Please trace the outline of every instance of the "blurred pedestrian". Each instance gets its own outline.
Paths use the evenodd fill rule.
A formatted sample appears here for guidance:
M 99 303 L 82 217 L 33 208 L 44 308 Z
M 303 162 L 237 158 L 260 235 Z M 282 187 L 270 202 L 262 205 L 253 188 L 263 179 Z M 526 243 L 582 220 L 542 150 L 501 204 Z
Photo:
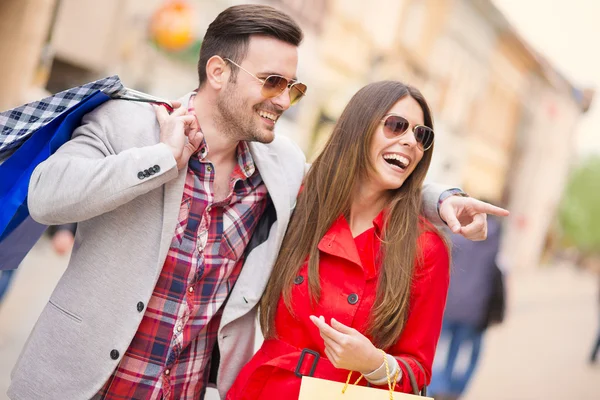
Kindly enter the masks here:
M 58 254 L 62 255 L 68 252 L 72 249 L 74 241 L 74 236 L 76 228 L 76 224 L 68 224 L 56 226 L 50 226 L 47 231 L 51 238 L 53 250 Z M 16 270 L 5 270 L 0 272 L 0 305 L 2 304 L 3 300 L 7 293 L 15 275 Z
M 12 280 L 14 276 L 15 270 L 2 270 L 4 271 L 0 271 L 0 305 L 1 305 L 6 294 L 7 293 L 10 286 Z
M 476 369 L 481 352 L 484 334 L 490 326 L 502 322 L 504 315 L 505 299 L 504 276 L 497 263 L 501 234 L 501 225 L 498 219 L 491 216 L 488 220 L 488 239 L 480 242 L 469 241 L 458 235 L 452 235 L 452 269 L 451 280 L 440 339 L 431 384 L 429 388 L 431 394 L 437 399 L 458 399 L 464 392 Z M 457 361 L 465 358 L 458 355 L 470 350 L 467 366 Z M 440 357 L 445 357 L 444 362 L 440 363 Z
M 599 321 L 599 325 L 594 345 L 593 346 L 589 361 L 592 364 L 596 363 L 598 356 L 599 351 L 600 353 L 600 318 Z M 600 271 L 598 271 L 598 301 L 600 307 Z
M 75 223 L 66 224 L 54 226 L 50 226 L 47 231 L 51 238 L 53 250 L 59 255 L 63 255 L 67 253 L 72 249 L 74 242 L 74 238 L 76 230 L 77 224 Z

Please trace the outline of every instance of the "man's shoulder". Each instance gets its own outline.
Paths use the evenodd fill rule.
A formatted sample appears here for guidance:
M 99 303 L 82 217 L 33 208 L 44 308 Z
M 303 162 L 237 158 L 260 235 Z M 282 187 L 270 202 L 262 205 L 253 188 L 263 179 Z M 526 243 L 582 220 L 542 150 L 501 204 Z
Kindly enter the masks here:
M 289 138 L 283 136 L 277 135 L 273 141 L 269 143 L 259 143 L 255 142 L 250 145 L 256 150 L 260 150 L 254 154 L 258 155 L 262 153 L 266 155 L 267 153 L 276 155 L 279 161 L 278 166 L 282 168 L 284 173 L 289 177 L 298 177 L 298 181 L 300 181 L 304 175 L 304 170 L 306 161 L 306 157 L 300 147 Z
M 148 122 L 153 123 L 155 122 L 154 111 L 150 105 L 145 103 L 123 100 L 109 100 L 96 108 L 85 116 L 85 119 L 92 121 L 97 121 L 103 124 L 112 125 L 124 123 L 130 124 L 138 122 Z
M 265 144 L 269 149 L 269 151 L 273 152 L 281 156 L 290 157 L 292 158 L 291 161 L 301 161 L 304 165 L 306 157 L 303 152 L 297 144 L 291 139 L 285 136 L 280 135 L 276 135 L 274 140 L 271 143 Z
M 92 132 L 102 140 L 110 143 L 113 148 L 117 152 L 124 149 L 149 145 L 157 143 L 159 130 L 154 110 L 149 104 L 123 100 L 109 100 L 84 116 L 80 129 L 88 130 Z M 73 134 L 77 136 L 77 131 Z

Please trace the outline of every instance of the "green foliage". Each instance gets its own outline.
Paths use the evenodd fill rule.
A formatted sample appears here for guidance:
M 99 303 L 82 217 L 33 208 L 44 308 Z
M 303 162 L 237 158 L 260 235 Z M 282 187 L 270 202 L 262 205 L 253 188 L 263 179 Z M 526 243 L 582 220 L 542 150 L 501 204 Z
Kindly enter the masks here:
M 600 254 L 600 156 L 596 156 L 586 160 L 583 164 L 572 173 L 559 211 L 559 221 L 563 235 L 564 244 L 576 247 L 585 254 Z
M 201 39 L 197 39 L 186 48 L 180 51 L 176 52 L 167 50 L 158 45 L 155 41 L 151 40 L 151 43 L 155 48 L 168 57 L 185 63 L 195 65 L 197 64 L 202 41 Z

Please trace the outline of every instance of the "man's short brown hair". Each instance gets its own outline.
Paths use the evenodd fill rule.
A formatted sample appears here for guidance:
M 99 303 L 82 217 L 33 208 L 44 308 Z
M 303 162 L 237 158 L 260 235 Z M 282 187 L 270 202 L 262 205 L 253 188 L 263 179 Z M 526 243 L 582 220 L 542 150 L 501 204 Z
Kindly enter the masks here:
M 303 38 L 303 32 L 296 22 L 288 15 L 270 6 L 249 4 L 230 7 L 220 13 L 207 29 L 201 48 L 198 64 L 199 86 L 203 85 L 207 78 L 206 71 L 206 64 L 211 57 L 217 55 L 223 58 L 228 58 L 240 64 L 246 56 L 251 35 L 260 35 L 272 37 L 298 47 Z M 232 80 L 237 75 L 235 68 L 232 73 Z

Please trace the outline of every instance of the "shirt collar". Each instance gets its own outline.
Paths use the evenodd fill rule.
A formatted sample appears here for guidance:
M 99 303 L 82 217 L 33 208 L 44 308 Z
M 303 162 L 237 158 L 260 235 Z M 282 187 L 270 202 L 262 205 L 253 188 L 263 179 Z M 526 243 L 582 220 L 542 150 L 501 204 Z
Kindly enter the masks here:
M 237 148 L 237 152 L 238 164 L 246 178 L 251 177 L 255 173 L 256 169 L 248 143 L 245 141 L 240 141 Z

